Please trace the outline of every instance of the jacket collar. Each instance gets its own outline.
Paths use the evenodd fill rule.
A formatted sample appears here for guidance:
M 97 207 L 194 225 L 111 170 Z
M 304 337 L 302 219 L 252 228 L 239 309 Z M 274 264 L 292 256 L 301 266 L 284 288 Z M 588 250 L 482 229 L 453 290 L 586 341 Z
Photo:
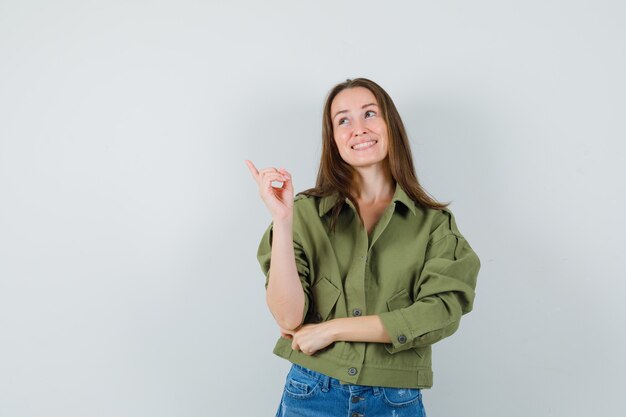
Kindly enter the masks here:
M 416 213 L 415 204 L 398 183 L 396 183 L 394 194 L 392 198 L 392 202 L 400 202 L 406 206 L 415 216 Z M 336 192 L 330 195 L 322 197 L 319 204 L 318 211 L 320 217 L 321 217 L 328 213 L 337 202 L 339 198 L 339 194 L 340 193 Z M 345 202 L 351 206 L 353 206 L 351 201 L 347 198 L 345 198 Z

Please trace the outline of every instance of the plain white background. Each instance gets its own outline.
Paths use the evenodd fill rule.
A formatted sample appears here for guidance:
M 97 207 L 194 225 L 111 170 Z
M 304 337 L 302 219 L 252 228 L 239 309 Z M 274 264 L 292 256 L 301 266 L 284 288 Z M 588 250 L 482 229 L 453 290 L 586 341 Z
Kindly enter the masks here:
M 438 200 L 450 201 L 460 229 L 482 259 L 474 312 L 464 317 L 458 333 L 434 346 L 434 388 L 423 391 L 428 417 L 623 416 L 626 326 L 624 269 L 626 97 L 626 7 L 622 1 L 317 1 L 0 1 L 0 417 L 104 416 L 274 416 L 289 363 L 270 353 L 279 333 L 265 305 L 262 273 L 256 260 L 257 244 L 271 218 L 243 161 L 250 158 L 258 167 L 283 166 L 292 172 L 297 192 L 313 186 L 319 161 L 322 104 L 330 87 L 348 77 L 372 78 L 391 94 L 408 129 L 421 182 Z

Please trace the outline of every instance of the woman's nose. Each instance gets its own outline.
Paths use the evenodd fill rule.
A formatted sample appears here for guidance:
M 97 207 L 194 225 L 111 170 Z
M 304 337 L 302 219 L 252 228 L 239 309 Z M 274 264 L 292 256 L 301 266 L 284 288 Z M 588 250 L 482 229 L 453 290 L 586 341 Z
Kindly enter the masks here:
M 366 130 L 362 121 L 358 120 L 354 122 L 354 134 L 357 136 L 362 135 L 366 133 Z

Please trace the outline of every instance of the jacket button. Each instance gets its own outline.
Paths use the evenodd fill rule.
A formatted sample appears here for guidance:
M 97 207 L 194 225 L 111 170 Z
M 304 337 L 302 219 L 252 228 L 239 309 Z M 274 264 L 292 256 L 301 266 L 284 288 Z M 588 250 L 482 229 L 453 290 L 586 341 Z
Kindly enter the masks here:
M 351 376 L 352 376 L 356 375 L 358 371 L 357 370 L 356 368 L 352 367 L 351 366 L 348 370 L 348 374 Z
M 353 315 L 358 317 L 362 315 L 362 311 L 358 308 L 353 310 Z
M 407 339 L 405 335 L 400 335 L 397 339 L 399 343 L 403 344 L 406 343 Z
M 320 313 L 318 312 L 317 314 L 316 312 L 315 319 L 317 322 L 321 322 L 322 321 L 322 317 Z

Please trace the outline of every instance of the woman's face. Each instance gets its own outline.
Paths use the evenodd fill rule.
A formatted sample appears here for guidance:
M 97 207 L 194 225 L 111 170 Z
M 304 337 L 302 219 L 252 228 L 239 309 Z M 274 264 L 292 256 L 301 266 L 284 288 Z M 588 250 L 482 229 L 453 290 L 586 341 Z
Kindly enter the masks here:
M 333 127 L 333 134 L 336 145 L 343 160 L 353 167 L 365 167 L 381 163 L 387 157 L 388 149 L 388 136 L 387 127 L 374 94 L 369 89 L 362 87 L 356 87 L 343 90 L 335 96 L 331 105 L 331 119 Z

